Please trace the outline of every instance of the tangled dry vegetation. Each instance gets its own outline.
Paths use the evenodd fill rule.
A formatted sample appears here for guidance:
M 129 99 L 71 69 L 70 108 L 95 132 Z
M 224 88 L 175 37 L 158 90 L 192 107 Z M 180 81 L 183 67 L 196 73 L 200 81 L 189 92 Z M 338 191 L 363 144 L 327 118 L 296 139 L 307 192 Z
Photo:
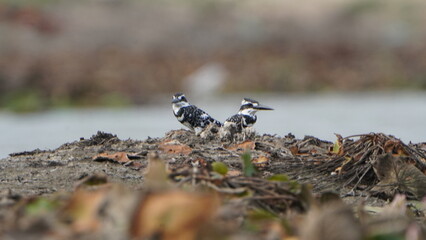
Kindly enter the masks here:
M 406 144 L 392 136 L 380 133 L 373 133 L 344 137 L 338 135 L 335 143 L 325 141 L 309 136 L 299 140 L 290 134 L 284 137 L 265 135 L 238 142 L 223 142 L 217 139 L 202 139 L 185 130 L 178 130 L 167 133 L 163 138 L 140 141 L 119 139 L 114 135 L 100 132 L 91 138 L 65 144 L 53 151 L 34 151 L 14 154 L 3 160 L 0 194 L 0 236 L 5 239 L 241 239 L 424 239 L 426 235 L 426 201 L 426 143 Z

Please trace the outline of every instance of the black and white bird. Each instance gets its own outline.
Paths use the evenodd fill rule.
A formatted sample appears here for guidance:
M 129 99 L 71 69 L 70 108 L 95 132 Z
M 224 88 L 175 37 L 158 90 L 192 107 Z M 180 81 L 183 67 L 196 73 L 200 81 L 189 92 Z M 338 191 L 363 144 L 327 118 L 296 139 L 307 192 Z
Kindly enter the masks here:
M 197 107 L 188 103 L 187 99 L 183 93 L 176 93 L 172 99 L 172 105 L 174 114 L 178 121 L 180 122 L 191 130 L 195 132 L 196 135 L 200 135 L 201 132 L 212 123 L 216 125 L 217 127 L 221 127 L 223 124 L 213 118 L 208 114 L 204 111 Z
M 252 131 L 252 126 L 256 123 L 257 119 L 256 112 L 259 110 L 274 110 L 268 106 L 262 105 L 257 101 L 249 98 L 243 98 L 240 108 L 237 114 L 230 117 L 224 122 L 223 127 L 221 133 L 222 137 L 231 135 L 231 136 L 235 133 L 245 133 L 245 129 L 246 130 Z

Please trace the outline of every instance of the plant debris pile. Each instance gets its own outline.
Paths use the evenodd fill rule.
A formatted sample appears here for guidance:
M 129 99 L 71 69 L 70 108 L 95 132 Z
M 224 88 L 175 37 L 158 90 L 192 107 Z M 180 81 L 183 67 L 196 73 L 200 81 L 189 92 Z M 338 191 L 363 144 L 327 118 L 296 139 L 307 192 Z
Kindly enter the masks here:
M 305 185 L 299 185 L 296 181 L 292 181 L 285 175 L 275 175 L 265 179 L 257 177 L 239 176 L 226 175 L 228 170 L 225 165 L 218 163 L 214 163 L 215 171 L 209 171 L 205 169 L 200 170 L 196 165 L 192 168 L 176 170 L 170 174 L 170 178 L 180 184 L 195 184 L 205 186 L 219 193 L 236 196 L 244 196 L 244 200 L 248 201 L 251 204 L 275 214 L 285 213 L 290 210 L 301 212 L 305 212 L 308 207 L 309 188 Z
M 149 138 L 145 141 L 121 140 L 112 134 L 99 132 L 91 138 L 65 144 L 53 151 L 34 151 L 14 154 L 3 160 L 0 190 L 0 238 L 5 239 L 222 239 L 381 239 L 426 239 L 426 187 L 425 163 L 426 143 L 405 144 L 395 137 L 379 133 L 374 133 L 345 137 L 338 135 L 335 144 L 310 136 L 298 140 L 292 134 L 282 137 L 268 135 L 258 136 L 243 141 L 231 142 L 213 138 L 203 139 L 185 130 L 175 130 L 166 134 L 164 138 Z
M 395 137 L 381 133 L 366 134 L 350 136 L 344 138 L 337 134 L 337 142 L 332 146 L 331 150 L 333 154 L 324 164 L 320 164 L 314 169 L 318 172 L 330 173 L 334 176 L 338 176 L 338 179 L 344 182 L 343 186 L 350 186 L 354 189 L 365 189 L 369 190 L 374 187 L 376 183 L 380 181 L 380 177 L 379 172 L 385 175 L 391 175 L 394 168 L 388 168 L 387 172 L 383 172 L 384 165 L 393 165 L 393 162 L 379 160 L 385 154 L 391 154 L 392 156 L 404 158 L 404 164 L 411 164 L 421 172 L 426 172 L 426 156 L 424 146 L 422 148 L 421 144 L 411 144 L 407 145 Z M 357 141 L 352 139 L 358 137 Z M 379 168 L 379 162 L 382 163 Z

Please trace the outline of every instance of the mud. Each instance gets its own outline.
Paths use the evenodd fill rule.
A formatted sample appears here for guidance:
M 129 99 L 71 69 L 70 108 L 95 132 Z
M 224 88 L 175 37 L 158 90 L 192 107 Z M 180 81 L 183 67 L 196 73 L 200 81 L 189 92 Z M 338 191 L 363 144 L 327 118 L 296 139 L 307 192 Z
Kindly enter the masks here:
M 111 182 L 120 182 L 133 189 L 142 188 L 144 180 L 144 171 L 147 165 L 147 156 L 149 152 L 158 151 L 161 157 L 168 165 L 171 170 L 186 166 L 190 166 L 193 161 L 202 160 L 208 163 L 217 162 L 223 162 L 233 171 L 241 172 L 241 161 L 240 157 L 245 147 L 249 147 L 253 158 L 266 157 L 265 163 L 259 165 L 259 177 L 266 177 L 276 174 L 286 174 L 303 183 L 311 183 L 314 187 L 314 191 L 318 192 L 330 190 L 337 191 L 343 194 L 350 189 L 344 189 L 333 179 L 325 178 L 324 174 L 308 170 L 313 167 L 309 162 L 314 160 L 315 155 L 294 156 L 290 150 L 291 146 L 299 145 L 302 152 L 317 148 L 318 155 L 320 159 L 320 152 L 327 153 L 334 143 L 308 136 L 303 139 L 296 139 L 290 134 L 284 137 L 273 135 L 256 136 L 248 143 L 254 146 L 245 146 L 241 142 L 235 143 L 225 142 L 215 139 L 202 139 L 185 130 L 178 130 L 167 132 L 163 138 L 149 138 L 145 140 L 121 140 L 112 134 L 99 132 L 88 139 L 81 139 L 74 142 L 64 144 L 58 148 L 50 151 L 37 150 L 12 154 L 8 157 L 1 160 L 0 190 L 10 189 L 15 195 L 28 196 L 48 194 L 60 191 L 73 191 L 76 182 L 87 176 L 99 173 L 105 174 Z M 107 161 L 94 161 L 93 158 L 100 153 L 114 153 L 117 152 L 124 152 L 135 155 L 137 159 L 132 160 L 138 167 Z M 184 153 L 167 148 L 169 146 L 188 146 L 190 149 L 188 153 Z
M 227 187 L 216 183 L 214 178 L 209 178 L 210 184 L 223 193 L 229 191 L 236 193 L 239 189 L 232 177 L 246 175 L 243 169 L 243 154 L 249 154 L 250 160 L 257 170 L 253 176 L 237 183 L 250 189 L 251 180 L 258 183 L 269 177 L 284 174 L 301 184 L 311 187 L 314 197 L 325 198 L 329 197 L 341 199 L 354 209 L 360 206 L 366 206 L 374 212 L 376 207 L 385 207 L 393 196 L 385 196 L 381 194 L 372 194 L 371 190 L 378 184 L 379 180 L 375 175 L 371 162 L 363 153 L 361 158 L 353 157 L 347 155 L 351 146 L 364 146 L 363 137 L 356 141 L 338 136 L 336 143 L 321 140 L 312 136 L 306 136 L 302 139 L 297 139 L 291 134 L 282 137 L 275 135 L 256 135 L 243 141 L 226 141 L 210 136 L 202 138 L 186 130 L 174 130 L 167 133 L 161 138 L 150 138 L 143 140 L 120 140 L 114 134 L 99 132 L 88 139 L 80 139 L 50 151 L 37 150 L 11 154 L 6 158 L 0 160 L 0 226 L 9 222 L 10 226 L 0 227 L 0 232 L 12 229 L 14 234 L 20 234 L 24 228 L 29 237 L 35 232 L 10 221 L 10 216 L 19 219 L 19 212 L 9 210 L 17 205 L 28 204 L 28 199 L 42 196 L 58 198 L 58 194 L 76 194 L 78 186 L 82 181 L 94 176 L 95 181 L 106 181 L 124 186 L 134 193 L 146 191 L 145 177 L 153 155 L 166 165 L 169 179 L 178 182 L 182 177 L 196 181 L 211 176 L 213 162 L 223 162 L 228 168 L 226 177 L 222 179 L 223 183 L 227 181 Z M 367 147 L 376 146 L 380 150 L 387 151 L 396 155 L 412 155 L 410 159 L 421 167 L 415 169 L 420 175 L 424 174 L 422 166 L 425 162 L 426 143 L 405 145 L 393 136 L 372 133 L 363 136 L 374 141 Z M 273 199 L 277 197 L 276 193 L 253 185 L 253 187 L 264 191 L 268 196 L 252 196 L 253 202 L 265 200 L 261 207 L 277 214 L 288 210 L 278 211 Z M 302 193 L 293 199 L 299 204 L 299 212 L 306 212 L 305 200 Z M 420 222 L 425 222 L 423 209 L 414 208 Z M 207 172 L 196 177 L 191 171 L 195 169 Z M 128 215 L 134 210 L 128 206 L 120 208 Z M 238 221 L 236 217 L 234 231 L 241 235 Z M 111 202 L 119 203 L 124 200 L 119 192 L 116 200 Z M 26 214 L 21 219 L 30 219 L 31 215 Z M 61 229 L 51 223 L 52 227 L 47 233 L 52 229 Z M 132 202 L 138 196 L 133 193 Z M 347 179 L 356 179 L 350 183 Z M 221 207 L 226 209 L 228 203 Z M 368 157 L 377 158 L 373 154 Z M 272 187 L 278 185 L 269 183 Z M 418 201 L 424 196 L 418 196 Z M 289 204 L 282 209 L 288 209 Z M 33 223 L 29 226 L 39 226 Z M 393 194 L 400 193 L 394 190 Z M 118 236 L 123 233 L 114 233 Z M 369 226 L 368 222 L 362 224 Z

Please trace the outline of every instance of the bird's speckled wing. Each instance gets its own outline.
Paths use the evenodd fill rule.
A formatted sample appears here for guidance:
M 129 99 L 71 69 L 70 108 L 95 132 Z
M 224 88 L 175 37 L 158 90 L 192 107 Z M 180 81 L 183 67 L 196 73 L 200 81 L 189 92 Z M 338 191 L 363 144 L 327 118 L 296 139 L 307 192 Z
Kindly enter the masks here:
M 191 129 L 199 128 L 203 128 L 207 127 L 210 123 L 214 123 L 219 126 L 223 125 L 218 121 L 214 119 L 204 111 L 196 107 L 197 106 L 189 105 L 191 106 L 184 107 L 179 110 L 175 115 L 180 122 Z
M 241 132 L 243 128 L 249 127 L 253 125 L 256 122 L 257 118 L 256 116 L 245 115 L 241 114 L 235 114 L 227 119 L 225 122 L 226 123 L 235 123 L 237 127 L 237 131 L 240 132 Z
M 234 123 L 237 128 L 237 132 L 241 132 L 243 127 L 243 115 L 239 114 L 236 114 L 232 116 L 227 119 L 226 118 L 225 124 L 228 123 Z

